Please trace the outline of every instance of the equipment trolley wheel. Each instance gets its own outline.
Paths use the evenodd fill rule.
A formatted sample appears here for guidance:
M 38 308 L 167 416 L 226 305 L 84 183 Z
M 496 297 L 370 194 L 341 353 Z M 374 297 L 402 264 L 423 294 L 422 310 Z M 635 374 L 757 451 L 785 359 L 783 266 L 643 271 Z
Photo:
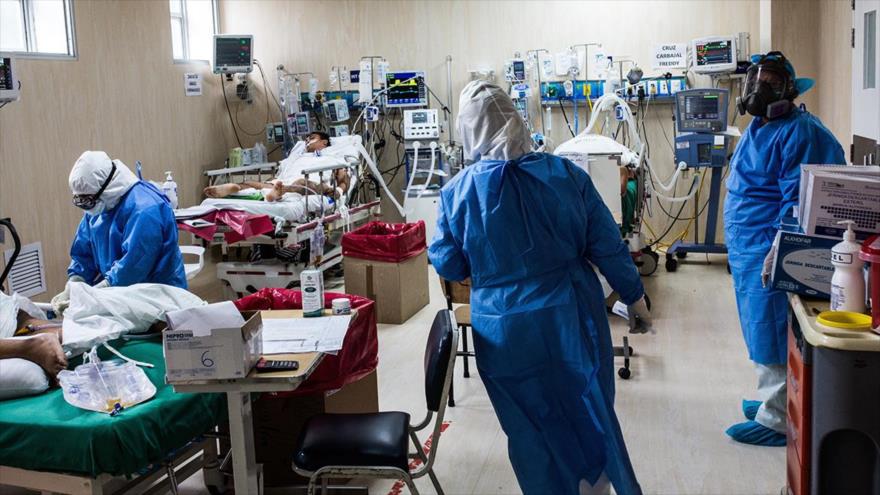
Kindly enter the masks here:
M 640 251 L 642 252 L 641 263 L 638 268 L 641 276 L 650 276 L 656 271 L 659 264 L 659 255 L 649 247 L 645 247 Z
M 624 356 L 624 366 L 618 369 L 618 374 L 621 379 L 627 380 L 631 377 L 630 362 L 630 358 L 634 353 L 633 348 L 629 345 L 628 336 L 623 336 L 623 346 L 619 348 L 615 347 L 615 354 Z
M 665 267 L 667 272 L 673 272 L 677 271 L 678 265 L 678 261 L 671 255 L 667 255 L 667 258 L 665 263 Z

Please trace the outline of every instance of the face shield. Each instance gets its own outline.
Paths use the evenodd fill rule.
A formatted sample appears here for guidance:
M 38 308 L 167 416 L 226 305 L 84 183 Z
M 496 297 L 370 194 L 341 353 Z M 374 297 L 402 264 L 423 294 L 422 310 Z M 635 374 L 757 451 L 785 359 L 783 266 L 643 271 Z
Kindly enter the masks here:
M 772 119 L 786 115 L 793 107 L 792 101 L 797 95 L 792 75 L 786 67 L 784 61 L 777 58 L 768 59 L 764 57 L 749 68 L 742 86 L 741 96 L 736 103 L 740 114 L 748 113 L 754 116 Z

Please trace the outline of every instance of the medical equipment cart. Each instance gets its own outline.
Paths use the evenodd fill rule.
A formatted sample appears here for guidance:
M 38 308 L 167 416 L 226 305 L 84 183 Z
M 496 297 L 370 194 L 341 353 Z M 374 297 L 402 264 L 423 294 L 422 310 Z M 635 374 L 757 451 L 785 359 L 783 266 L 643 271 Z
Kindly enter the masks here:
M 787 388 L 787 492 L 792 495 L 839 493 L 857 494 L 880 493 L 880 392 L 880 336 L 868 330 L 848 330 L 826 327 L 817 322 L 817 314 L 828 309 L 829 302 L 806 299 L 790 293 Z

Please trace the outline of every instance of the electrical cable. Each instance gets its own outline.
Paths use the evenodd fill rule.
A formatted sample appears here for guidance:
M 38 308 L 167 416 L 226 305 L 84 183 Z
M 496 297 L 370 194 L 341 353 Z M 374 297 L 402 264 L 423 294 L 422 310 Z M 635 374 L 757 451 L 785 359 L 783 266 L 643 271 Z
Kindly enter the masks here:
M 565 111 L 564 105 L 562 100 L 561 96 L 557 98 L 559 105 L 566 123 L 566 126 L 570 132 L 572 137 L 575 137 L 575 134 L 572 128 L 569 120 Z
M 254 64 L 259 68 L 264 85 L 264 89 L 268 91 L 271 95 L 276 105 L 279 110 L 279 114 L 283 120 L 284 115 L 281 112 L 281 106 L 279 101 L 274 93 L 268 83 L 264 72 L 261 63 L 256 59 L 254 59 Z
M 229 105 L 228 98 L 226 93 L 225 78 L 223 74 L 219 74 L 221 81 L 223 95 L 226 108 L 230 123 L 233 129 L 236 140 L 240 148 L 244 148 L 239 137 L 237 128 L 233 120 L 232 114 Z

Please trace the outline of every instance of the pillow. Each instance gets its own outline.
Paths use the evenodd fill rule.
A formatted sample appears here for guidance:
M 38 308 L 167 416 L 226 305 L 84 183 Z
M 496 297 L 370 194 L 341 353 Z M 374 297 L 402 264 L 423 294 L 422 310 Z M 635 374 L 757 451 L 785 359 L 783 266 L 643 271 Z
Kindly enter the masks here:
M 41 367 L 32 361 L 16 358 L 8 359 L 0 359 L 0 400 L 8 399 L 41 393 L 49 388 L 49 380 Z

